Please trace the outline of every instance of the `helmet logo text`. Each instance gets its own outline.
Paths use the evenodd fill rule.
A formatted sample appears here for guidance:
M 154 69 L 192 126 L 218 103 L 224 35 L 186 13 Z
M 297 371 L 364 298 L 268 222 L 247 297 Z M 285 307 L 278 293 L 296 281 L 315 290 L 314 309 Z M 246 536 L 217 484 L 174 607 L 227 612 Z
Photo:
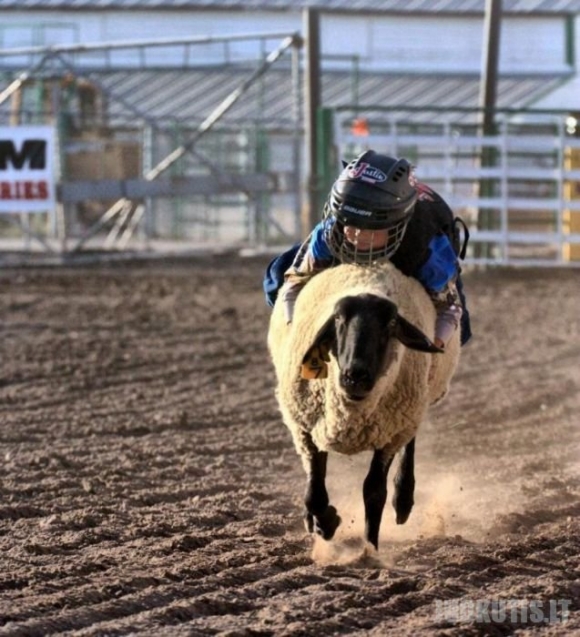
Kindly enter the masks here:
M 370 217 L 373 213 L 370 211 L 357 208 L 347 204 L 346 204 L 342 206 L 342 210 L 349 213 Z
M 347 174 L 349 178 L 359 179 L 373 183 L 382 182 L 386 181 L 387 177 L 382 171 L 366 162 L 360 162 L 347 169 Z

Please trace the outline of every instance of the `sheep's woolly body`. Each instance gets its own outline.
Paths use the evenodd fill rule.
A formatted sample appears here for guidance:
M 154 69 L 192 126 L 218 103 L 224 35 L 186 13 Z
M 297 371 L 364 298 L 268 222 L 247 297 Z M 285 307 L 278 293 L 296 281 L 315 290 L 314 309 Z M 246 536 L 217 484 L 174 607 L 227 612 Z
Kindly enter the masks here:
M 434 306 L 420 283 L 404 275 L 388 262 L 372 267 L 342 265 L 323 271 L 308 282 L 297 299 L 293 324 L 286 325 L 282 303 L 277 301 L 273 311 L 268 338 L 268 344 L 278 380 L 277 395 L 284 422 L 291 430 L 298 452 L 307 456 L 309 440 L 303 433 L 309 432 L 318 449 L 349 454 L 389 446 L 395 452 L 414 437 L 429 405 L 441 399 L 446 393 L 459 356 L 459 336 L 458 329 L 442 354 L 426 354 L 408 349 L 395 339 L 390 339 L 387 371 L 377 382 L 370 396 L 360 402 L 349 401 L 339 389 L 337 361 L 331 356 L 327 378 L 323 380 L 303 380 L 300 376 L 302 359 L 312 345 L 319 330 L 332 315 L 335 304 L 341 297 L 369 293 L 390 298 L 398 307 L 398 313 L 433 339 L 436 314 Z M 428 378 L 431 366 L 435 366 L 430 382 Z

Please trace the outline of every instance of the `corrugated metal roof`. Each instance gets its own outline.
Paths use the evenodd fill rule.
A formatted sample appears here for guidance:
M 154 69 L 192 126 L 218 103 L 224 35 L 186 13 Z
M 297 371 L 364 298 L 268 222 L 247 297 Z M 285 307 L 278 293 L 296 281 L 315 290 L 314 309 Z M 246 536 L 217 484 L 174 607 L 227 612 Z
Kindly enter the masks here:
M 199 122 L 210 114 L 247 76 L 237 70 L 186 70 L 182 71 L 124 71 L 104 73 L 91 73 L 90 77 L 116 99 L 110 101 L 109 113 L 113 120 L 130 120 L 136 118 L 129 105 L 153 118 L 170 118 Z M 412 114 L 408 108 L 477 108 L 480 82 L 478 76 L 439 75 L 435 74 L 393 75 L 382 73 L 362 73 L 355 84 L 351 72 L 324 72 L 322 76 L 322 103 L 329 107 L 361 104 L 388 107 L 404 112 L 413 120 L 424 116 Z M 292 80 L 289 69 L 278 68 L 269 70 L 228 112 L 225 121 L 266 121 L 272 125 L 290 125 L 293 109 Z M 497 95 L 497 108 L 519 109 L 529 107 L 537 100 L 562 84 L 563 78 L 557 78 L 553 76 L 504 77 L 499 80 Z
M 391 13 L 483 13 L 486 0 L 295 0 L 291 2 L 278 0 L 0 0 L 0 9 L 12 9 L 22 11 L 44 9 L 62 10 L 67 9 L 79 10 L 108 9 L 190 9 L 221 10 L 225 9 L 246 10 L 274 10 L 295 11 L 308 7 L 318 8 L 325 11 Z M 580 0 L 503 0 L 503 13 L 548 13 L 573 14 L 580 13 Z

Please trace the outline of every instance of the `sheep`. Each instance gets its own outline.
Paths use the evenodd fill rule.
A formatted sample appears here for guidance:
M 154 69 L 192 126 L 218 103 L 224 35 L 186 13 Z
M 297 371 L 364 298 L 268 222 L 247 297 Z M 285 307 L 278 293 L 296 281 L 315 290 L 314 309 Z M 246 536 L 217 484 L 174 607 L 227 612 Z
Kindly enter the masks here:
M 442 351 L 433 344 L 436 311 L 427 293 L 418 281 L 404 275 L 390 263 L 384 262 L 370 267 L 342 264 L 319 273 L 306 284 L 297 299 L 292 323 L 287 324 L 280 299 L 276 302 L 270 321 L 267 341 L 277 380 L 276 395 L 283 421 L 290 431 L 307 476 L 304 520 L 307 531 L 331 540 L 341 521 L 336 509 L 330 504 L 325 482 L 328 452 L 351 455 L 372 449 L 373 455 L 363 486 L 365 514 L 365 538 L 377 551 L 380 525 L 387 494 L 387 475 L 395 454 L 403 450 L 394 486 L 393 504 L 398 525 L 406 522 L 413 506 L 415 436 L 429 406 L 441 400 L 448 392 L 449 384 L 458 363 L 460 347 L 458 329 Z

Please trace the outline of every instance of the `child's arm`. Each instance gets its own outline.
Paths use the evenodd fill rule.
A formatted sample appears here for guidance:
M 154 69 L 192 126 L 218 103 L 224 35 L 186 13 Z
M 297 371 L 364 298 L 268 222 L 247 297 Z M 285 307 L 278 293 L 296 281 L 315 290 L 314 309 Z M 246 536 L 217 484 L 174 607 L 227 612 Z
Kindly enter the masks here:
M 458 268 L 457 257 L 446 235 L 436 235 L 430 244 L 430 256 L 426 263 L 420 268 L 416 277 L 423 285 L 431 297 L 437 312 L 437 316 L 435 328 L 435 344 L 441 347 L 445 346 L 454 332 L 458 328 L 463 310 L 455 282 L 458 274 Z
M 445 347 L 445 346 L 459 325 L 463 310 L 461 304 L 454 280 L 448 282 L 444 290 L 440 292 L 435 292 L 428 290 L 430 296 L 434 304 L 437 314 L 435 329 L 435 344 L 440 347 Z
M 286 271 L 284 283 L 280 291 L 287 323 L 291 322 L 293 318 L 294 306 L 299 293 L 306 283 L 314 276 L 321 271 L 332 265 L 333 261 L 324 240 L 324 222 L 320 222 L 301 246 L 291 267 Z

